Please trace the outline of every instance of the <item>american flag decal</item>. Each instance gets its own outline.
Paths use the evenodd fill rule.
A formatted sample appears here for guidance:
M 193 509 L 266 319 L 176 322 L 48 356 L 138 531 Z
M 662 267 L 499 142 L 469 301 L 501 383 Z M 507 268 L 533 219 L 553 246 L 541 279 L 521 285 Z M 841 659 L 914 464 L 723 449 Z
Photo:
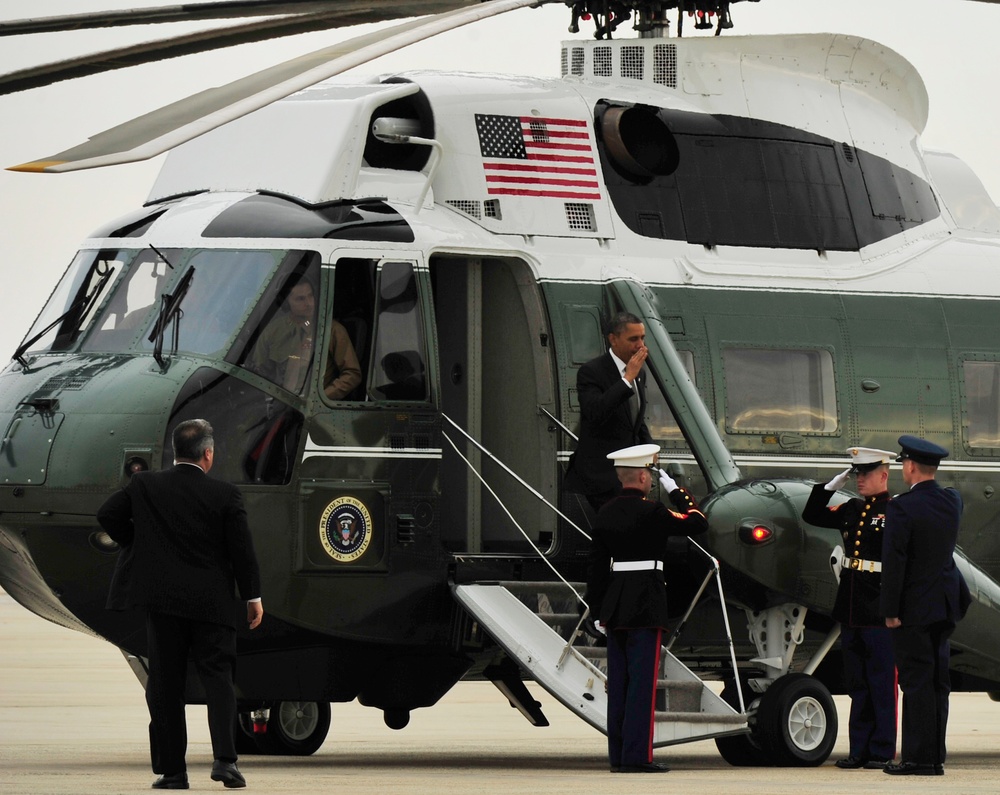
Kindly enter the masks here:
M 492 195 L 510 195 L 596 201 L 601 199 L 593 148 L 588 123 L 583 120 L 475 114 L 476 123 L 488 192 Z

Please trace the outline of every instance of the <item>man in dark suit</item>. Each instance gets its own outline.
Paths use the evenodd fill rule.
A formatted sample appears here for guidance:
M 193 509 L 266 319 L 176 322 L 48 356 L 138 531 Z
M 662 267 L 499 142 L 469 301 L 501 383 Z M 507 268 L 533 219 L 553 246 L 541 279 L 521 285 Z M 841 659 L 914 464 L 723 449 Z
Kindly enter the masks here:
M 645 422 L 646 392 L 643 365 L 649 351 L 644 344 L 645 330 L 641 318 L 626 312 L 619 312 L 610 319 L 608 336 L 609 348 L 608 352 L 582 365 L 577 373 L 577 386 L 581 415 L 581 425 L 578 446 L 569 463 L 565 485 L 570 490 L 585 495 L 594 510 L 598 510 L 606 501 L 620 492 L 621 486 L 608 457 L 608 453 L 627 446 L 652 443 L 652 437 Z
M 940 446 L 909 434 L 899 437 L 904 481 L 911 489 L 890 501 L 887 512 L 883 553 L 881 611 L 892 633 L 900 686 L 903 692 L 901 762 L 885 766 L 884 772 L 893 775 L 943 775 L 950 688 L 949 664 L 950 652 L 949 638 L 968 603 L 962 604 L 964 582 L 953 558 L 963 504 L 956 489 L 941 487 L 934 479 L 939 463 L 949 453 Z
M 653 481 L 652 468 L 659 448 L 654 443 L 619 450 L 609 455 L 623 488 L 620 495 L 609 500 L 597 514 L 588 571 L 587 603 L 608 638 L 607 729 L 610 768 L 612 773 L 665 773 L 669 768 L 652 761 L 653 724 L 662 632 L 668 621 L 667 598 L 663 572 L 669 535 L 692 535 L 706 531 L 709 524 L 691 496 L 663 472 L 659 482 L 677 510 L 670 510 L 658 501 L 647 500 Z
M 153 771 L 161 775 L 151 786 L 158 789 L 187 789 L 185 691 L 188 657 L 192 657 L 205 691 L 214 758 L 211 778 L 231 788 L 247 785 L 236 764 L 234 725 L 237 707 L 234 686 L 236 645 L 234 585 L 246 603 L 246 614 L 250 629 L 257 628 L 263 616 L 259 570 L 240 492 L 236 486 L 206 477 L 214 461 L 213 429 L 204 419 L 181 422 L 173 431 L 174 466 L 169 470 L 133 473 L 127 486 L 110 497 L 97 512 L 98 522 L 123 549 L 112 582 L 107 606 L 112 609 L 139 608 L 146 614 L 149 667 L 146 698 L 151 718 L 150 740 Z
M 884 526 L 889 497 L 887 488 L 890 464 L 896 453 L 872 448 L 856 447 L 848 449 L 853 465 L 826 484 L 816 483 L 802 512 L 803 520 L 818 527 L 836 528 L 841 532 L 844 547 L 834 563 L 841 574 L 832 617 L 841 624 L 841 643 L 845 685 L 851 700 L 849 720 L 850 755 L 835 762 L 840 769 L 881 769 L 895 757 L 897 729 L 897 699 L 896 674 L 891 633 L 879 611 Z M 828 505 L 833 495 L 845 486 L 851 475 L 855 476 L 859 496 L 833 506 Z

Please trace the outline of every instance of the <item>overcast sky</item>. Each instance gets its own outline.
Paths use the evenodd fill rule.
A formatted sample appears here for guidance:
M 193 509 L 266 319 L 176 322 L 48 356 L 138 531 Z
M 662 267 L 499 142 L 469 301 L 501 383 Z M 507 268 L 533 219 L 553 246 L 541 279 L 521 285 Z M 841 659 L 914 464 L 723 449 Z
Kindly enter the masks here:
M 891 47 L 912 62 L 924 77 L 930 99 L 930 117 L 923 138 L 923 146 L 953 152 L 973 167 L 995 200 L 1000 199 L 1000 172 L 997 38 L 1000 34 L 1000 5 L 954 0 L 763 0 L 734 6 L 735 34 L 798 32 L 839 32 L 865 36 Z M 0 166 L 4 167 L 52 155 L 110 127 L 178 99 L 371 29 L 367 27 L 302 36 L 153 64 L 0 97 Z M 0 296 L 0 361 L 7 362 L 81 241 L 97 227 L 142 205 L 163 158 L 153 161 L 62 175 L 26 174 L 0 171 L 0 244 L 4 281 Z M 440 36 L 357 69 L 356 74 L 386 73 L 415 68 L 487 71 L 557 77 L 560 41 L 567 38 L 568 13 L 563 5 L 527 9 Z M 101 32 L 82 31 L 3 40 L 0 50 L 0 72 L 187 30 L 182 24 Z M 164 5 L 168 0 L 9 0 L 0 6 L 0 18 L 14 19 L 126 7 Z

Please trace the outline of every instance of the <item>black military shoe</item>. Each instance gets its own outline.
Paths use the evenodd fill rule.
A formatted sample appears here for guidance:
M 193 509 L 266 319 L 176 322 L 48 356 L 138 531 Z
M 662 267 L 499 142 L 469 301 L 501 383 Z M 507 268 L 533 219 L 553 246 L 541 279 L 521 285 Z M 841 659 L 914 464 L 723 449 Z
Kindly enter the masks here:
M 660 773 L 669 772 L 669 767 L 665 764 L 653 762 L 630 766 L 621 766 L 618 770 L 619 773 Z
M 906 761 L 896 764 L 890 763 L 885 765 L 883 772 L 890 775 L 912 775 L 931 776 L 944 775 L 943 765 L 937 764 L 923 764 Z
M 872 758 L 867 761 L 864 766 L 865 769 L 875 769 L 882 770 L 891 760 Z
M 848 757 L 836 761 L 835 766 L 841 769 L 860 769 L 866 767 L 870 760 L 853 756 Z

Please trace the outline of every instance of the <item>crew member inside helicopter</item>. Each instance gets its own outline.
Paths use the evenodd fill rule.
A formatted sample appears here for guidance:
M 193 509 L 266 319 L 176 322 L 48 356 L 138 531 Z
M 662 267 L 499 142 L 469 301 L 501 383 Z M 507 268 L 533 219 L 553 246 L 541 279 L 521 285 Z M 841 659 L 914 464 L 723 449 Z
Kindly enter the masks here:
M 316 326 L 316 303 L 314 285 L 303 275 L 294 276 L 281 292 L 282 309 L 268 324 L 257 340 L 250 358 L 251 369 L 288 390 L 300 394 L 305 383 L 311 366 Z M 347 400 L 362 380 L 359 361 L 346 328 L 336 320 L 331 320 L 331 333 L 323 381 L 325 395 L 332 400 Z

